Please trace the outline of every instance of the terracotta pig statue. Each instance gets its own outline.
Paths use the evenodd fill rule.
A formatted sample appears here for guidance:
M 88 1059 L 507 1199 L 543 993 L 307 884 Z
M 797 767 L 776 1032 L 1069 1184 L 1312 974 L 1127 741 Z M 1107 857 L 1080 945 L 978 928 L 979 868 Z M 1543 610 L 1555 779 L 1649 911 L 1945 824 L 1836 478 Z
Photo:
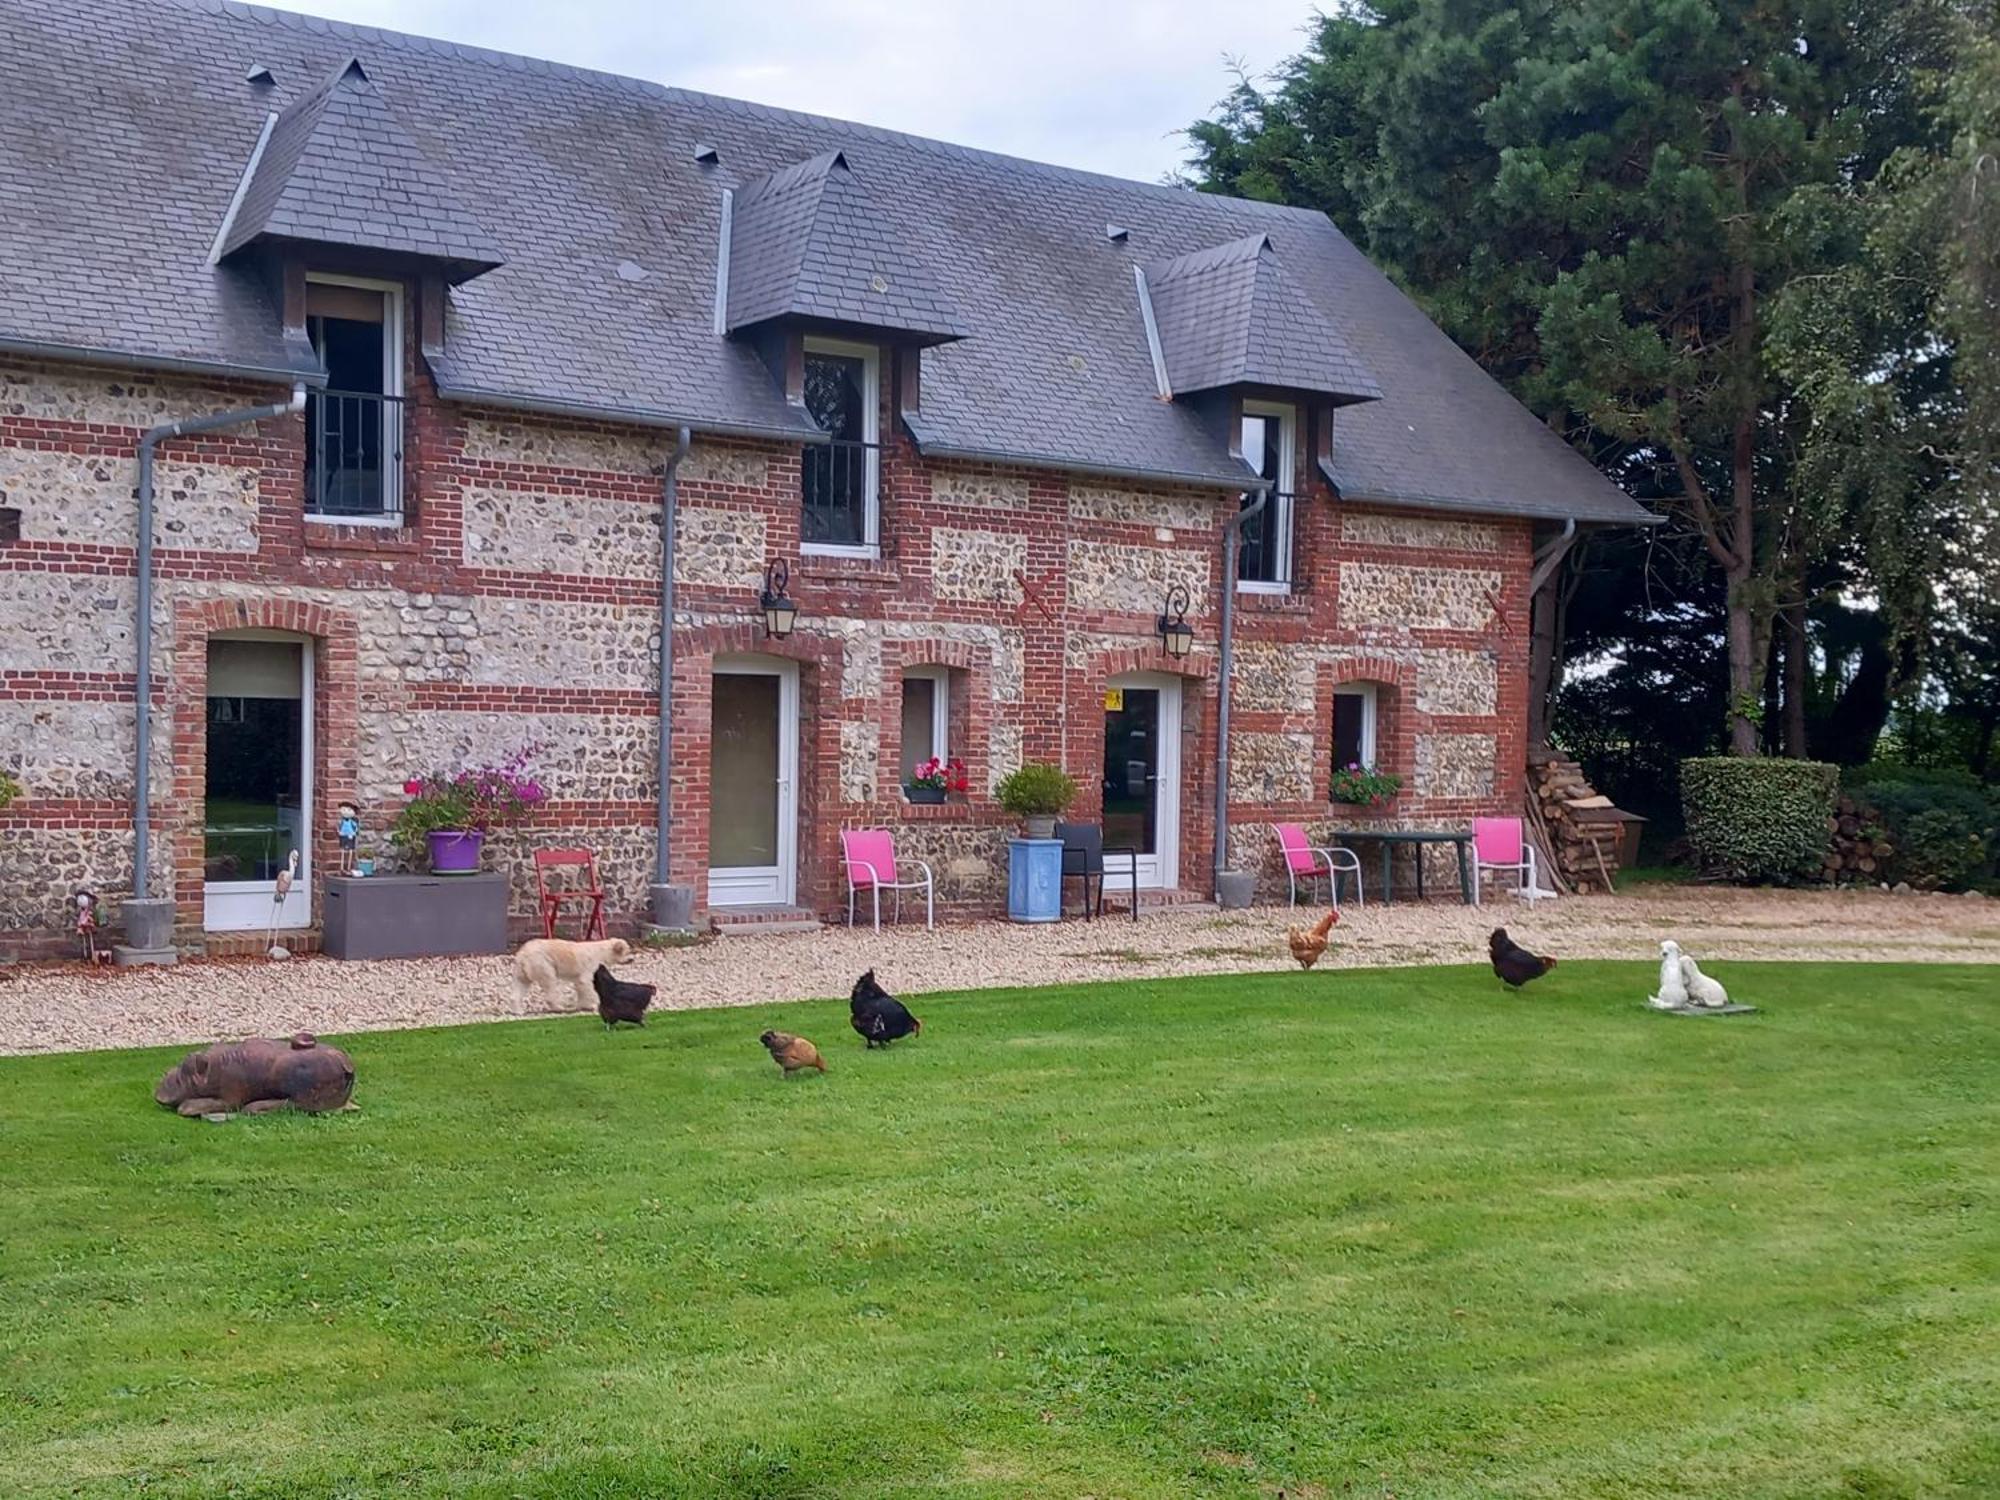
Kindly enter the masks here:
M 356 1074 L 350 1057 L 339 1049 L 321 1046 L 312 1034 L 300 1031 L 288 1040 L 256 1038 L 236 1043 L 222 1043 L 189 1054 L 167 1072 L 155 1092 L 156 1102 L 184 1116 L 261 1112 L 289 1108 L 315 1113 L 339 1110 L 349 1105 Z

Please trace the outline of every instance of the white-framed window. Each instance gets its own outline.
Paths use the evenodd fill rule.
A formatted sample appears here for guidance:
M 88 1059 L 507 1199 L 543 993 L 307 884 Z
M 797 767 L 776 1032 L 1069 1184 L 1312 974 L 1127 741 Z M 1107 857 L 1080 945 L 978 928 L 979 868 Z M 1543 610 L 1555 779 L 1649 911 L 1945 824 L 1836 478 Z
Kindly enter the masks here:
M 917 765 L 933 757 L 949 759 L 950 677 L 948 669 L 941 667 L 908 668 L 903 675 L 901 711 L 901 744 L 899 761 L 901 784 L 907 786 Z
M 1272 486 L 1269 501 L 1257 518 L 1244 527 L 1239 556 L 1239 591 L 1284 593 L 1290 590 L 1292 574 L 1293 489 L 1296 442 L 1296 408 L 1286 404 L 1245 401 L 1240 436 L 1242 454 Z M 1254 495 L 1244 500 L 1245 507 L 1254 502 Z
M 1332 768 L 1337 771 L 1357 765 L 1367 769 L 1375 767 L 1377 748 L 1378 693 L 1374 684 L 1352 684 L 1338 687 L 1333 694 L 1332 743 L 1333 747 Z
M 810 338 L 804 343 L 804 401 L 810 415 L 832 440 L 805 448 L 802 460 L 801 551 L 808 553 L 872 557 L 879 555 L 879 476 L 880 350 L 876 346 Z
M 308 390 L 305 412 L 306 440 L 305 509 L 309 521 L 398 526 L 403 520 L 403 441 L 404 429 L 402 370 L 404 293 L 400 283 L 309 272 L 306 281 L 307 334 L 329 377 L 323 390 Z

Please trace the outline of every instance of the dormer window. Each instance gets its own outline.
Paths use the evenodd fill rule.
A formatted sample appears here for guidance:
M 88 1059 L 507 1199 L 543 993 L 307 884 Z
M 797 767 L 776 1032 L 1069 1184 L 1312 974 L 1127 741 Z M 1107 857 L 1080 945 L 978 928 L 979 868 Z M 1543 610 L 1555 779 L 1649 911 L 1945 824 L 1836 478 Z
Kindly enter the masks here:
M 401 370 L 403 294 L 398 284 L 335 276 L 308 276 L 306 290 L 307 334 L 328 375 L 325 389 L 308 391 L 306 403 L 305 495 L 307 516 L 315 521 L 394 526 L 402 523 L 403 408 Z
M 830 435 L 830 443 L 807 446 L 802 455 L 801 550 L 812 553 L 874 557 L 879 553 L 880 405 L 880 350 L 873 346 L 808 338 L 804 346 L 803 402 L 814 423 Z
M 1292 577 L 1292 540 L 1294 469 L 1296 450 L 1296 409 L 1290 405 L 1245 401 L 1240 434 L 1242 455 L 1272 486 L 1264 510 L 1243 528 L 1238 587 L 1248 592 L 1288 593 Z M 1245 497 L 1245 508 L 1255 502 L 1254 494 Z

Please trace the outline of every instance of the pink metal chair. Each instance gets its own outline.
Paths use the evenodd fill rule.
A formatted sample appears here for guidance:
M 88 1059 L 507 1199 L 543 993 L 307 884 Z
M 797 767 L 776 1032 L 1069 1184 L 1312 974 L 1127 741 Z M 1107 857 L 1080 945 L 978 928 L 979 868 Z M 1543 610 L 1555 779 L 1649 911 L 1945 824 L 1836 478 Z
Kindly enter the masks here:
M 934 880 L 931 868 L 926 862 L 912 858 L 903 862 L 922 871 L 921 879 L 900 880 L 898 862 L 890 829 L 843 830 L 841 834 L 842 854 L 848 882 L 850 929 L 854 923 L 856 894 L 863 889 L 871 892 L 874 930 L 880 929 L 880 894 L 885 889 L 893 892 L 895 921 L 900 922 L 900 897 L 904 890 L 922 890 L 926 898 L 926 927 L 934 929 Z
M 1296 904 L 1298 884 L 1302 878 L 1308 883 L 1309 892 L 1316 892 L 1316 881 L 1323 872 L 1329 883 L 1329 901 L 1338 910 L 1338 875 L 1345 872 L 1353 877 L 1356 906 L 1365 906 L 1360 861 L 1353 851 L 1341 848 L 1313 847 L 1301 825 L 1290 823 L 1273 824 L 1284 857 L 1292 904 Z
M 1535 850 L 1525 837 L 1523 821 L 1519 818 L 1484 817 L 1473 819 L 1474 858 L 1473 887 L 1474 904 L 1479 904 L 1484 873 L 1490 870 L 1496 874 L 1512 873 L 1517 880 L 1516 894 L 1531 901 L 1555 894 L 1540 888 Z

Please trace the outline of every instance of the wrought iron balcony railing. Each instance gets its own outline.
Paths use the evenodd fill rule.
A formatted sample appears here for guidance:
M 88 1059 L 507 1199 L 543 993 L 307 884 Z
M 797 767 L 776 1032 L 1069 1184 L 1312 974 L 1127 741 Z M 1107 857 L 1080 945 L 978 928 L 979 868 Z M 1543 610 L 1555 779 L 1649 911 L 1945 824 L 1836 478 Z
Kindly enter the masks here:
M 802 541 L 808 544 L 860 547 L 870 544 L 870 518 L 876 504 L 880 467 L 880 444 L 838 440 L 804 449 L 802 460 Z
M 1265 509 L 1243 528 L 1238 574 L 1239 582 L 1288 587 L 1292 586 L 1296 496 L 1272 490 Z M 1251 497 L 1247 496 L 1243 502 L 1247 505 Z
M 372 393 L 317 391 L 308 393 L 306 409 L 306 514 L 341 521 L 400 523 L 403 514 L 402 479 L 404 398 Z

